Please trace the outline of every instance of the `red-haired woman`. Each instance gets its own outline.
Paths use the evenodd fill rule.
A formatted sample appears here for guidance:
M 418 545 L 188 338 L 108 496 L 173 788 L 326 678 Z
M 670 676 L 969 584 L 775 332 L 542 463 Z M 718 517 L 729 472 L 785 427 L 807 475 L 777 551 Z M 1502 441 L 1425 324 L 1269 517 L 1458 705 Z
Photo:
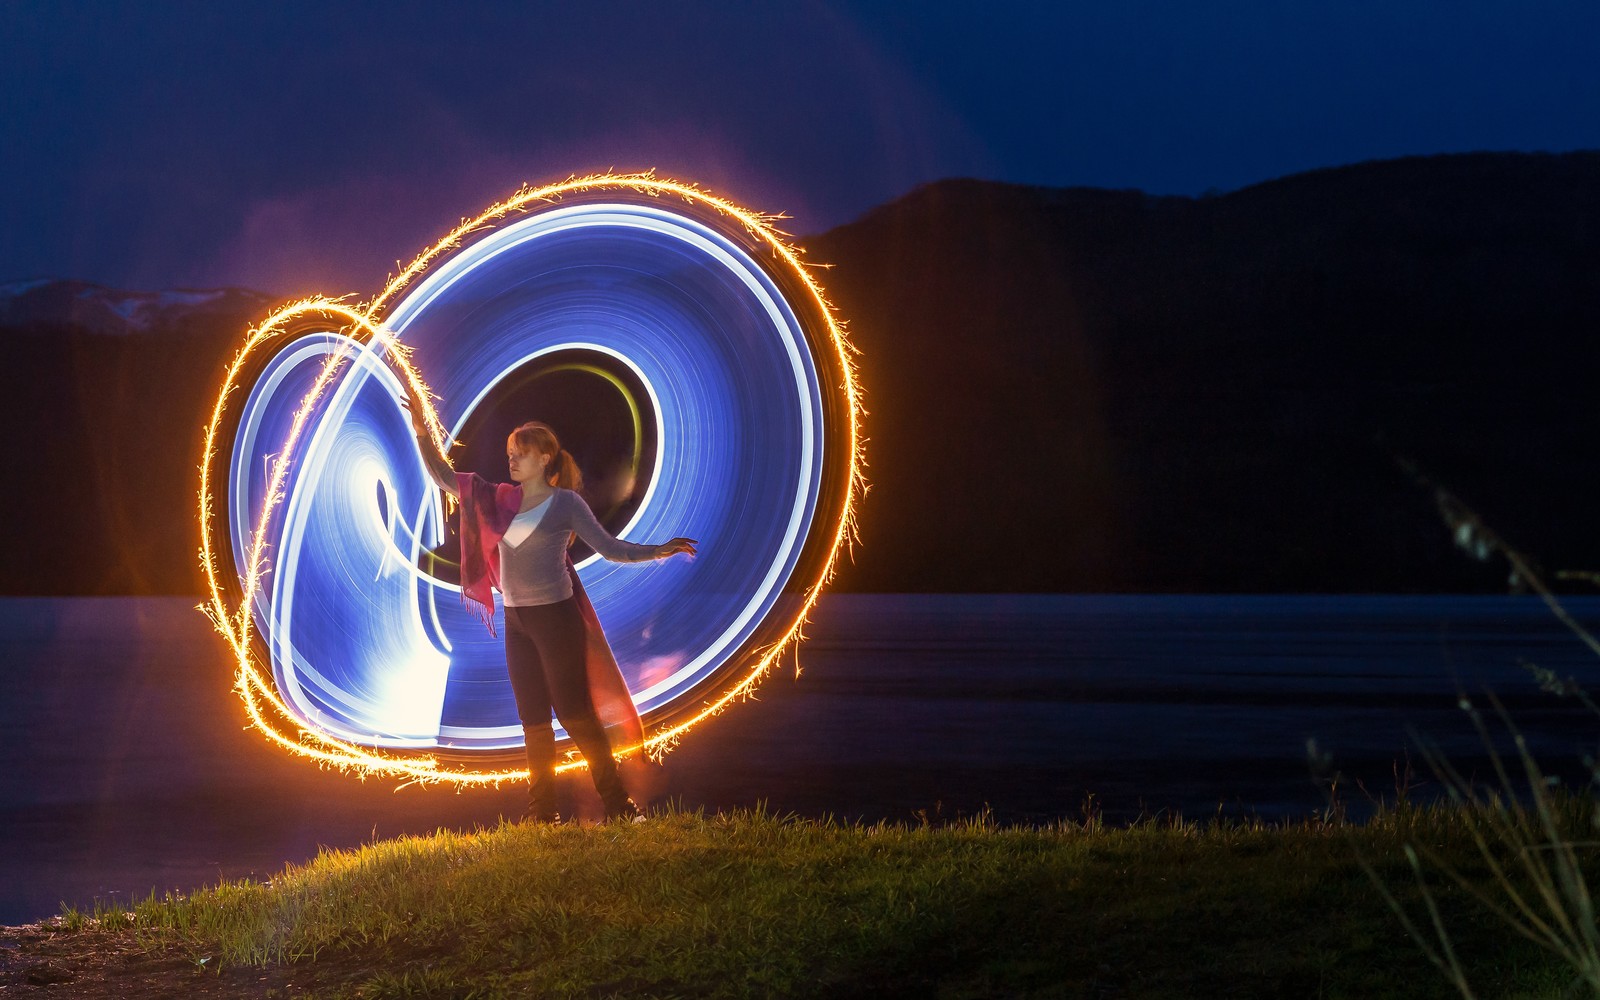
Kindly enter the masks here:
M 508 671 L 526 741 L 530 795 L 527 818 L 537 822 L 558 822 L 552 711 L 585 758 L 608 818 L 637 819 L 641 814 L 622 784 L 607 728 L 634 753 L 643 739 L 638 714 L 567 552 L 574 534 L 609 561 L 636 562 L 695 553 L 696 540 L 679 537 L 657 546 L 620 541 L 605 530 L 577 491 L 583 482 L 579 468 L 548 425 L 532 421 L 513 430 L 506 443 L 510 484 L 495 484 L 474 473 L 455 473 L 426 430 L 416 404 L 409 408 L 426 466 L 438 488 L 459 499 L 463 597 L 493 631 L 493 587 L 500 589 L 505 610 L 505 642 Z

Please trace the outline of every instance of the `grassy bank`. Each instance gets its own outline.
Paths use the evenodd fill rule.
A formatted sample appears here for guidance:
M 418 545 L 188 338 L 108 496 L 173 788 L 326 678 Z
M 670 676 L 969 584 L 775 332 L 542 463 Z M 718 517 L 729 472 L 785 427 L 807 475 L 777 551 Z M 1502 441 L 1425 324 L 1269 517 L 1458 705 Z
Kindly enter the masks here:
M 87 991 L 129 996 L 160 988 L 193 994 L 327 997 L 682 996 L 1448 997 L 1456 994 L 1404 932 L 1356 861 L 1358 851 L 1421 914 L 1403 844 L 1423 845 L 1468 873 L 1484 871 L 1458 811 L 1442 807 L 1389 812 L 1366 824 L 1196 824 L 1157 819 L 1115 829 L 1091 821 L 1046 828 L 847 826 L 753 815 L 668 815 L 638 826 L 520 826 L 386 841 L 288 868 L 267 884 L 237 883 L 95 915 L 70 911 L 22 947 L 24 964 L 54 949 L 49 965 Z M 1435 887 L 1443 918 L 1481 996 L 1560 997 L 1572 981 L 1569 973 L 1442 880 Z

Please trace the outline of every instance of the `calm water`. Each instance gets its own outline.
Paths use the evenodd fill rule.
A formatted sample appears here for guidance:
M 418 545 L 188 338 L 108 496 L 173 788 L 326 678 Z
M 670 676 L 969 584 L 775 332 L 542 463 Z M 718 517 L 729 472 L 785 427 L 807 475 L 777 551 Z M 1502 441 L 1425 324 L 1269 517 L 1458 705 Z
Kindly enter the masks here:
M 1309 814 L 1324 803 L 1306 767 L 1306 740 L 1315 736 L 1347 774 L 1376 791 L 1393 790 L 1393 765 L 1407 753 L 1409 727 L 1438 742 L 1468 769 L 1483 771 L 1484 755 L 1455 705 L 1457 686 L 1500 693 L 1542 756 L 1572 774 L 1600 727 L 1564 702 L 1539 693 L 1517 663 L 1527 659 L 1600 685 L 1600 664 L 1533 599 L 1433 597 L 1155 597 L 838 595 L 823 600 L 801 652 L 802 678 L 788 667 L 742 704 L 693 732 L 655 777 L 654 798 L 712 810 L 766 802 L 773 811 L 892 820 L 969 815 L 987 804 L 1003 822 L 1075 816 L 1092 793 L 1113 820 L 1160 809 L 1277 817 Z M 245 727 L 222 644 L 187 599 L 6 599 L 0 610 L 0 924 L 36 919 L 76 904 L 271 872 L 314 855 L 319 845 L 350 847 L 376 836 L 491 823 L 520 809 L 522 792 L 403 788 L 326 773 L 282 755 Z M 1572 602 L 1585 622 L 1600 619 L 1600 598 Z

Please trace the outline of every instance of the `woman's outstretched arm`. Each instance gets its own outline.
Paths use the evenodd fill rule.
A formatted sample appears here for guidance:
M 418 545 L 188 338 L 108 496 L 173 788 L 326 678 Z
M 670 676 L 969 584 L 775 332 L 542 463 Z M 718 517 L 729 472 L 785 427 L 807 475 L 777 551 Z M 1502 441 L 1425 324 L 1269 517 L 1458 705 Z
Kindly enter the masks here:
M 586 502 L 577 493 L 571 493 L 571 527 L 581 539 L 605 559 L 616 562 L 635 562 L 666 558 L 680 552 L 695 556 L 696 540 L 680 537 L 660 545 L 639 544 L 615 538 L 600 524 Z
M 452 497 L 460 499 L 454 471 L 429 432 L 420 406 L 414 396 L 408 396 L 406 408 L 411 420 L 425 468 L 431 478 L 440 489 Z

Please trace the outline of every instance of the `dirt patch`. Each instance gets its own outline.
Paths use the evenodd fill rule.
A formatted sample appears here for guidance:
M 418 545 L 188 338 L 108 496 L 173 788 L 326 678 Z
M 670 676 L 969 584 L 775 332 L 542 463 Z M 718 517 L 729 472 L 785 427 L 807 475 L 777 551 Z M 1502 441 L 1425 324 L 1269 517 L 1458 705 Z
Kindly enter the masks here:
M 293 997 L 370 976 L 370 967 L 355 958 L 320 959 L 316 964 L 217 968 L 211 959 L 175 946 L 152 948 L 135 940 L 129 932 L 93 926 L 74 931 L 66 928 L 59 917 L 22 926 L 0 926 L 0 998 L 104 997 L 149 1000 L 179 996 L 192 998 Z

